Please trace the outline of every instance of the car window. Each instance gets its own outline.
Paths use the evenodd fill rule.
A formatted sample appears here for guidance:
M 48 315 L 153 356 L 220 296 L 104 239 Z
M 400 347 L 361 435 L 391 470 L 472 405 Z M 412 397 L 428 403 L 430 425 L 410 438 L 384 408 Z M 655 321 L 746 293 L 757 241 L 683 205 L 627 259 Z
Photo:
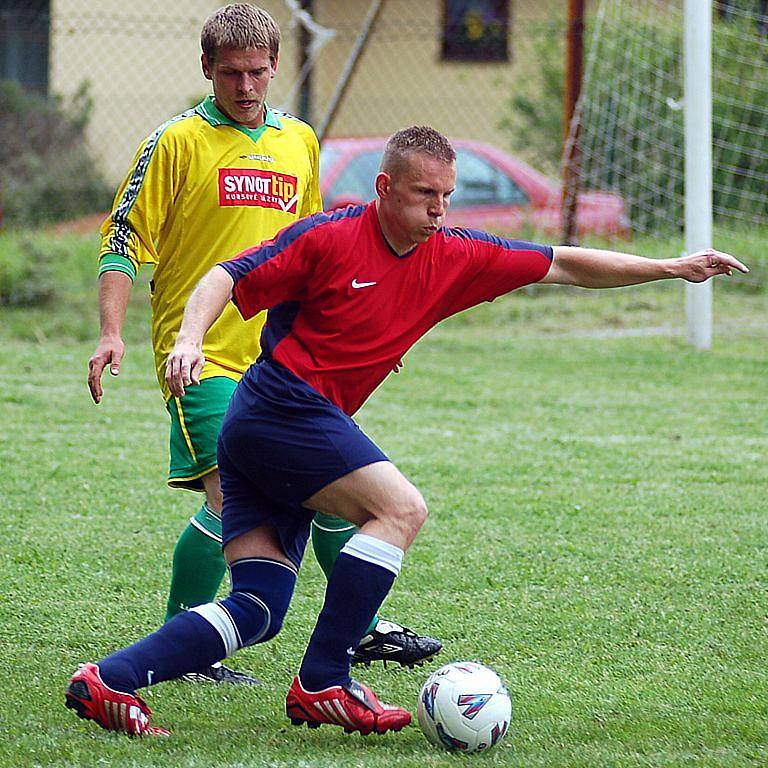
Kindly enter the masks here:
M 327 146 L 323 146 L 321 149 L 319 159 L 319 166 L 320 178 L 322 179 L 341 154 L 341 150 Z
M 519 205 L 528 203 L 528 198 L 521 188 L 503 171 L 493 165 L 488 160 L 470 151 L 461 149 L 457 151 L 457 184 L 450 204 L 454 207 L 463 207 L 475 205 Z
M 329 200 L 342 197 L 368 202 L 376 197 L 374 185 L 375 178 L 378 171 L 382 153 L 381 149 L 361 153 L 352 158 L 333 185 L 329 193 L 326 197 Z

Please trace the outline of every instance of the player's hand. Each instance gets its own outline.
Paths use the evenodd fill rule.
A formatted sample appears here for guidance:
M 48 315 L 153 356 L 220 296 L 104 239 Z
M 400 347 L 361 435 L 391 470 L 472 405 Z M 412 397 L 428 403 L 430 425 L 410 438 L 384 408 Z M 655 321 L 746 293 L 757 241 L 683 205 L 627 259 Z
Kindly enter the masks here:
M 399 359 L 395 364 L 392 369 L 392 372 L 396 374 L 400 372 L 404 366 L 402 359 Z
M 125 346 L 121 338 L 117 337 L 104 337 L 100 339 L 97 349 L 89 360 L 88 369 L 88 385 L 93 401 L 98 404 L 102 398 L 103 392 L 101 382 L 101 377 L 105 367 L 109 366 L 110 373 L 114 376 L 119 375 L 121 361 L 125 353 Z
M 177 342 L 167 361 L 165 378 L 172 394 L 177 397 L 182 397 L 185 393 L 185 388 L 191 384 L 199 385 L 201 373 L 205 362 L 205 358 L 199 346 L 188 342 L 178 341 Z
M 722 274 L 731 276 L 734 269 L 747 274 L 750 270 L 732 255 L 712 249 L 706 249 L 678 259 L 679 277 L 695 283 L 701 283 L 714 276 Z

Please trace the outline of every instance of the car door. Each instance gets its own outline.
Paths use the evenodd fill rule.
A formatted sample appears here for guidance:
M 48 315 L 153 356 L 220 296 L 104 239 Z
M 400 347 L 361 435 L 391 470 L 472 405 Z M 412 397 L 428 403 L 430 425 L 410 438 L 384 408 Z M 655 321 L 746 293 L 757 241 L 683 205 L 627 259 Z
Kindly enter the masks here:
M 530 207 L 530 202 L 524 190 L 502 169 L 493 164 L 490 159 L 470 149 L 459 147 L 456 152 L 457 179 L 456 188 L 452 198 L 447 221 L 448 225 L 478 228 L 506 235 L 516 234 L 525 218 L 526 209 Z

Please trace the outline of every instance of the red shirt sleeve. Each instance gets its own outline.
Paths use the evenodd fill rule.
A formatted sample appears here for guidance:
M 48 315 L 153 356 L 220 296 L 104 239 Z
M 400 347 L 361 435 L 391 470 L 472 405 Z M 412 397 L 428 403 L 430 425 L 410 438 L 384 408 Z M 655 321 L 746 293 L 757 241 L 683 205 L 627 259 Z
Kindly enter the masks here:
M 486 301 L 492 301 L 499 296 L 540 280 L 549 272 L 553 257 L 553 250 L 551 246 L 524 241 L 510 240 L 478 230 L 459 228 L 447 228 L 443 231 L 445 238 L 445 246 L 452 255 L 455 272 L 452 281 L 452 290 L 447 294 L 443 317 L 447 317 Z
M 232 300 L 245 320 L 264 310 L 286 301 L 300 300 L 303 296 L 308 282 L 321 256 L 315 229 L 321 222 L 323 213 L 298 221 L 281 230 L 274 239 L 265 241 L 254 248 L 244 250 L 231 260 L 219 264 L 234 280 Z

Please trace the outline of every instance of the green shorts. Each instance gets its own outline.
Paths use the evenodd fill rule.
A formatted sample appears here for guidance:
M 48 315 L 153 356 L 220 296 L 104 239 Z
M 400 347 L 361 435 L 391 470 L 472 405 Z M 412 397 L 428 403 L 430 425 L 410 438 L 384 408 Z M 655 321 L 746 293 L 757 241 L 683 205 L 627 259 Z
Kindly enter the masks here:
M 165 403 L 171 418 L 170 437 L 170 464 L 168 482 L 169 486 L 204 491 L 202 477 L 217 468 L 217 438 L 232 394 L 237 384 L 235 380 L 221 376 L 202 379 L 199 386 L 189 386 L 182 398 L 172 397 Z

